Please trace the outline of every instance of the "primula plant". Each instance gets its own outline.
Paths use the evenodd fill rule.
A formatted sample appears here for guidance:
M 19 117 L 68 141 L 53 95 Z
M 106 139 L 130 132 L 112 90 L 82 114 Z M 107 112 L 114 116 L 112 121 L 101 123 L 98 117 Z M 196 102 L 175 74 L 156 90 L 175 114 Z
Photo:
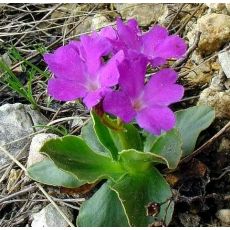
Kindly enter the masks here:
M 107 27 L 98 32 L 81 36 L 79 41 L 72 41 L 67 45 L 60 47 L 53 53 L 44 55 L 44 59 L 53 75 L 48 84 L 48 92 L 55 100 L 66 101 L 81 99 L 90 111 L 91 119 L 86 126 L 82 128 L 80 136 L 73 136 L 69 135 L 59 138 L 48 140 L 39 151 L 49 157 L 31 166 L 28 171 L 30 176 L 34 179 L 45 184 L 74 188 L 87 184 L 98 183 L 98 191 L 81 206 L 77 220 L 77 226 L 151 226 L 156 221 L 160 221 L 165 225 L 169 224 L 173 214 L 174 204 L 170 187 L 159 170 L 159 164 L 171 169 L 175 169 L 182 158 L 192 153 L 200 132 L 208 127 L 214 119 L 214 111 L 206 106 L 193 107 L 175 112 L 170 109 L 170 105 L 181 100 L 184 93 L 184 87 L 177 83 L 178 75 L 172 68 L 163 68 L 168 60 L 182 58 L 187 48 L 184 40 L 176 35 L 170 35 L 166 29 L 158 25 L 143 34 L 136 21 L 132 19 L 125 23 L 118 18 L 116 28 Z M 146 77 L 147 72 L 154 72 L 151 77 Z

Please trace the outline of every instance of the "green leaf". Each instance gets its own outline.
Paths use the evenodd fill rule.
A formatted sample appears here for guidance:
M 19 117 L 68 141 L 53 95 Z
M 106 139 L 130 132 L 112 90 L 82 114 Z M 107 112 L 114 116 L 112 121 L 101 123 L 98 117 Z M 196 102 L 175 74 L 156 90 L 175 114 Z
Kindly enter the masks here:
M 119 161 L 124 170 L 130 174 L 134 174 L 143 173 L 149 168 L 153 165 L 158 163 L 167 164 L 168 164 L 167 160 L 162 156 L 151 152 L 142 152 L 132 149 L 128 149 L 130 150 L 124 150 L 119 153 Z
M 208 128 L 213 121 L 215 117 L 215 114 L 214 109 L 208 106 L 195 106 L 184 110 L 177 111 L 176 114 L 176 127 L 179 131 L 181 135 L 182 139 L 182 145 L 183 157 L 192 153 L 195 147 L 196 142 L 200 132 Z
M 94 129 L 94 125 L 92 121 L 93 120 L 90 120 L 87 125 L 84 126 L 81 130 L 81 136 L 86 143 L 94 151 L 106 156 L 111 156 L 111 154 L 109 150 L 104 147 L 100 141 L 99 141 Z
M 156 216 L 156 220 L 163 222 L 164 225 L 168 226 L 171 221 L 173 215 L 174 209 L 174 201 L 169 199 L 169 200 L 163 203 L 160 207 L 160 213 Z
M 108 182 L 101 186 L 101 187 L 91 198 L 83 203 L 80 209 L 79 214 L 77 218 L 77 226 L 82 227 L 129 227 L 128 222 L 121 203 L 117 195 L 114 191 L 109 189 Z
M 131 149 L 142 150 L 143 148 L 143 146 L 141 138 L 139 133 L 136 127 L 131 124 L 125 124 L 123 130 L 119 130 L 115 131 L 116 130 L 109 129 L 111 136 L 119 152 L 120 151 L 127 149 Z
M 72 175 L 57 168 L 53 162 L 49 159 L 45 159 L 31 166 L 27 169 L 28 175 L 34 180 L 44 184 L 55 186 L 60 186 L 70 188 L 75 188 L 80 186 L 86 183 L 86 182 L 78 180 L 77 178 Z
M 149 133 L 148 133 L 145 140 L 144 145 L 144 152 L 150 152 L 156 140 L 157 142 L 158 138 L 158 137 L 153 135 Z
M 174 129 L 170 131 L 166 133 L 165 133 L 155 140 L 154 139 L 154 143 L 150 151 L 163 157 L 166 161 L 168 168 L 172 169 L 176 168 L 179 162 L 182 155 L 182 142 L 180 134 L 178 130 L 176 129 Z
M 114 159 L 117 159 L 118 151 L 114 143 L 109 131 L 109 128 L 108 128 L 102 123 L 100 119 L 96 114 L 95 112 L 91 111 L 91 116 L 93 120 L 95 132 L 98 138 L 102 145 L 110 151 Z
M 57 167 L 76 176 L 80 180 L 87 181 L 87 183 L 92 183 L 98 180 L 108 178 L 118 179 L 123 173 L 123 170 L 119 164 L 111 158 L 104 156 L 95 152 L 91 149 L 88 146 L 81 138 L 74 136 L 64 136 L 66 137 L 48 140 L 43 146 L 40 151 L 44 153 L 50 157 L 54 162 Z
M 147 226 L 153 222 L 154 222 L 154 217 L 146 215 L 147 210 L 147 206 L 153 202 L 159 204 L 167 201 L 172 196 L 171 191 L 169 186 L 165 180 L 156 168 L 152 167 L 142 173 L 132 174 L 127 174 L 113 184 L 111 187 L 114 191 L 116 191 L 124 207 L 126 215 L 128 216 L 128 221 L 131 227 L 132 226 L 138 227 Z

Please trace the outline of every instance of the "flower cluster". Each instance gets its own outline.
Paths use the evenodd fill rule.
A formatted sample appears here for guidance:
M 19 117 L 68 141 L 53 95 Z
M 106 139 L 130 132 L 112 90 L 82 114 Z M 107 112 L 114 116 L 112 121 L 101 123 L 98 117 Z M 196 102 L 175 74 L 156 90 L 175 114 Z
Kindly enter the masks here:
M 184 88 L 180 85 L 176 84 L 177 74 L 174 70 L 167 68 L 163 69 L 152 75 L 149 81 L 145 84 L 145 77 L 148 66 L 157 67 L 162 66 L 170 58 L 180 58 L 186 53 L 186 45 L 183 39 L 176 35 L 169 35 L 165 28 L 158 25 L 154 26 L 150 31 L 143 33 L 138 26 L 137 21 L 132 19 L 125 24 L 121 19 L 117 19 L 117 24 L 116 28 L 108 26 L 97 33 L 95 32 L 90 35 L 84 35 L 80 37 L 80 41 L 72 41 L 67 45 L 60 47 L 52 54 L 45 54 L 44 59 L 50 70 L 55 75 L 48 81 L 48 93 L 55 99 L 62 101 L 69 101 L 81 98 L 89 110 L 102 101 L 104 111 L 120 118 L 126 123 L 130 122 L 135 118 L 139 126 L 152 133 L 158 136 L 163 131 L 169 131 L 175 124 L 175 116 L 168 106 L 173 103 L 179 101 L 183 96 Z

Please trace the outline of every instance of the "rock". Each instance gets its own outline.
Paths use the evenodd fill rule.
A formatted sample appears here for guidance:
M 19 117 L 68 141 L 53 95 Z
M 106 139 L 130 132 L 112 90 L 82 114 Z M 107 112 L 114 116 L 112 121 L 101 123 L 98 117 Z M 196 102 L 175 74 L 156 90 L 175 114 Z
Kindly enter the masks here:
M 230 89 L 230 79 L 227 79 L 224 83 L 225 88 L 228 90 Z
M 228 12 L 229 14 L 230 12 L 230 3 L 226 3 L 225 5 Z
M 49 204 L 39 212 L 34 214 L 33 215 L 33 220 L 31 226 L 32 227 L 68 227 L 68 224 L 61 215 L 52 204 Z M 72 213 L 69 208 L 65 207 L 60 207 L 59 205 L 59 207 L 66 215 L 71 222 L 73 221 L 73 217 Z
M 74 32 L 71 32 L 72 37 L 73 36 L 77 36 L 84 33 L 90 32 L 92 29 L 92 22 L 93 18 L 94 17 L 90 16 L 84 19 L 82 18 L 84 17 L 79 18 L 79 23 L 82 19 L 83 21 L 76 27 L 77 28 L 72 31 Z
M 72 15 L 73 16 L 81 16 L 84 12 L 89 10 L 89 5 L 87 4 L 81 4 L 81 5 L 74 3 L 75 4 L 70 4 L 66 3 L 68 4 L 62 4 L 62 6 L 61 6 L 51 14 L 51 19 L 60 19 L 64 17 Z
M 158 22 L 162 24 L 162 20 L 163 22 L 169 13 L 167 5 L 163 4 L 138 4 L 116 3 L 115 6 L 117 10 L 121 15 L 123 19 L 125 19 L 136 18 L 140 26 L 148 26 L 152 23 L 154 22 Z
M 230 41 L 230 16 L 222 14 L 211 13 L 203 16 L 198 19 L 195 28 L 191 31 L 189 32 L 187 36 L 189 40 L 190 45 L 193 43 L 196 32 L 198 31 L 202 32 L 198 46 L 198 52 L 202 54 L 203 55 L 207 55 L 220 49 L 221 47 L 222 46 Z
M 89 16 L 85 18 L 85 13 L 90 11 L 94 6 L 93 4 L 64 4 L 56 10 L 51 14 L 51 19 L 62 20 L 63 17 L 69 17 L 66 22 L 70 24 L 71 25 L 63 26 L 62 29 L 62 33 L 70 31 L 75 24 L 72 23 L 80 24 L 70 33 L 71 36 L 75 36 L 80 34 L 89 32 L 91 31 L 93 16 Z
M 91 28 L 93 30 L 97 30 L 102 28 L 103 27 L 107 26 L 110 22 L 104 15 L 100 14 L 95 14 L 92 19 L 92 23 Z
M 27 168 L 36 163 L 41 161 L 47 157 L 42 154 L 40 152 L 40 150 L 44 143 L 48 140 L 53 138 L 57 138 L 58 136 L 54 134 L 51 134 L 41 133 L 34 136 L 31 142 L 28 159 L 27 162 Z
M 213 77 L 211 81 L 210 88 L 218 91 L 224 90 L 225 86 L 224 87 L 225 80 L 224 76 L 221 74 L 217 74 L 219 75 L 216 75 Z
M 84 124 L 83 120 L 79 117 L 77 117 L 73 120 L 72 121 L 72 122 L 70 126 L 71 128 L 78 127 L 82 127 Z
M 195 227 L 199 226 L 200 221 L 200 217 L 197 215 L 190 213 L 186 212 L 184 213 L 179 213 L 178 216 L 183 226 L 188 227 Z
M 0 3 L 0 12 L 3 11 L 7 4 L 3 3 Z
M 221 118 L 225 118 L 230 119 L 230 92 L 229 90 L 225 91 L 221 91 L 215 90 L 209 87 L 208 87 L 201 92 L 200 97 L 198 103 L 198 105 L 205 104 L 203 105 L 208 105 L 214 108 L 216 113 L 216 117 Z
M 209 8 L 210 13 L 211 12 L 215 12 L 225 14 L 229 14 L 230 12 L 230 4 L 226 3 L 208 3 L 206 4 Z
M 221 11 L 225 9 L 226 7 L 225 3 L 206 3 L 206 4 L 211 10 L 216 11 Z
M 221 66 L 227 78 L 230 78 L 230 67 L 229 69 L 230 65 L 230 51 L 225 51 L 227 52 L 222 52 L 218 54 L 218 58 Z
M 223 209 L 219 210 L 216 214 L 216 216 L 222 223 L 230 225 L 230 209 Z
M 229 139 L 225 137 L 220 141 L 219 149 L 218 147 L 218 152 L 223 152 L 230 153 L 230 139 Z
M 40 112 L 31 109 L 30 105 L 24 105 L 20 103 L 15 104 L 5 104 L 0 107 L 0 145 L 2 146 L 16 140 L 24 137 L 26 138 L 14 143 L 10 144 L 5 147 L 7 151 L 8 151 L 14 156 L 16 156 L 28 142 L 31 139 L 27 136 L 38 130 L 41 128 L 32 127 L 38 125 L 44 125 L 48 123 L 48 121 Z M 10 161 L 8 157 L 4 153 L 0 151 L 0 167 Z
M 213 59 L 214 60 L 210 60 L 203 63 L 202 64 L 203 60 L 199 55 L 192 55 L 191 60 L 190 60 L 186 63 L 185 68 L 191 69 L 194 71 L 190 71 L 184 78 L 188 83 L 191 86 L 203 86 L 210 83 L 210 82 L 214 76 L 218 75 L 218 73 L 221 68 L 220 64 Z
M 11 170 L 7 179 L 7 184 L 6 188 L 8 192 L 11 192 L 12 187 L 13 187 L 19 178 L 21 174 L 22 170 L 21 172 L 21 169 L 11 169 Z M 18 186 L 16 187 L 17 191 L 20 190 L 20 186 Z
M 211 72 L 207 71 L 205 71 L 205 68 L 209 67 L 207 65 L 205 66 L 201 65 L 201 66 L 197 68 L 196 69 L 197 65 L 193 64 L 188 66 L 191 68 L 191 69 L 196 68 L 194 71 L 192 71 L 184 77 L 190 86 L 202 86 L 209 83 L 212 77 L 212 76 Z M 189 65 L 185 65 L 187 66 Z

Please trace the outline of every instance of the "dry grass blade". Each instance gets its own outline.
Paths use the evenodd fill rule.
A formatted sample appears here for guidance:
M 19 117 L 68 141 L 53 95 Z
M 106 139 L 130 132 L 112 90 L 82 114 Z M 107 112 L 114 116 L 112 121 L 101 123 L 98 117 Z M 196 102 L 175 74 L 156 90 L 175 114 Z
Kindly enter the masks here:
M 36 22 L 36 24 L 30 29 L 32 30 L 38 26 L 38 25 L 42 23 L 44 19 L 45 19 L 50 15 L 63 4 L 58 4 L 52 8 L 42 19 Z M 25 34 L 18 40 L 17 41 L 14 45 L 15 46 L 18 44 L 25 38 L 26 34 Z

